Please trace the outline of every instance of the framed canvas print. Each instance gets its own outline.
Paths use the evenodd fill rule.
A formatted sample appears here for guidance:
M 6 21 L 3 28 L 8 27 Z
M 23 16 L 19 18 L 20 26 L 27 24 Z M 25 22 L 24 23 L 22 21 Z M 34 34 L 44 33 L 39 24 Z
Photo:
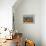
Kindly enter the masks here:
M 34 23 L 34 15 L 24 15 L 23 18 L 23 23 Z

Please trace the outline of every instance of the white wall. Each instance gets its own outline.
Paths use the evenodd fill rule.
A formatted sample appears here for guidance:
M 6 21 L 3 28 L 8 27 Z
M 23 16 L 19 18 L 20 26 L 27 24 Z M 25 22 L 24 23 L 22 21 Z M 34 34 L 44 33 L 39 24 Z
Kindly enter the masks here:
M 14 7 L 13 11 L 14 9 L 13 13 L 14 12 L 15 23 L 14 21 L 15 24 L 15 28 L 19 31 L 17 32 L 22 32 L 23 33 L 25 38 L 28 37 L 26 38 L 31 39 L 35 41 L 36 45 L 37 46 L 42 46 L 40 45 L 41 43 L 41 1 L 39 0 L 23 0 L 22 4 L 21 2 L 16 8 L 14 4 L 14 6 L 13 9 Z M 35 20 L 35 23 L 33 24 L 24 24 L 23 21 L 23 15 L 32 15 L 32 13 L 35 17 L 34 16 Z
M 10 29 L 12 28 L 12 8 L 13 4 L 17 1 L 15 0 L 0 0 L 0 27 L 6 27 Z
M 41 34 L 42 42 L 42 46 L 46 46 L 46 0 L 42 0 L 41 3 L 42 4 L 41 7 L 41 16 L 42 14 L 41 19 Z
M 34 37 L 34 39 L 37 41 L 38 40 L 41 39 L 42 46 L 46 46 L 46 0 L 41 0 L 41 2 L 40 3 L 41 3 L 41 9 L 39 9 L 40 8 L 40 5 L 39 2 L 40 0 L 39 1 L 38 0 L 36 1 L 36 0 L 32 0 L 33 1 L 33 3 L 32 2 L 29 2 L 29 3 L 25 3 L 25 1 L 24 1 L 24 5 L 23 2 L 18 5 L 17 5 L 17 7 L 14 5 L 13 11 L 14 11 L 14 14 L 15 14 L 15 23 L 17 24 L 15 26 L 18 31 L 23 32 L 25 37 L 25 34 L 30 34 L 28 35 L 28 39 L 31 36 L 31 37 Z M 22 18 L 23 18 L 23 15 L 25 15 L 25 14 L 31 14 L 34 13 L 35 14 L 36 18 L 35 18 L 36 23 L 35 24 L 23 24 Z M 35 8 L 35 7 L 38 7 L 36 9 L 32 9 L 33 6 Z M 41 15 L 39 14 L 39 11 L 41 10 Z M 40 21 L 41 24 L 40 24 L 39 26 L 38 23 L 39 23 L 39 21 Z M 40 34 L 38 34 L 38 35 L 36 33 L 39 32 Z M 38 44 L 40 43 L 40 40 L 39 43 L 37 42 Z M 41 25 L 41 28 L 40 28 L 40 25 Z M 37 5 L 35 6 L 35 4 Z M 39 19 L 39 17 L 41 18 Z M 32 12 L 35 11 L 35 12 Z M 32 5 L 31 4 L 32 3 Z M 32 5 L 34 5 L 32 6 Z M 38 9 L 36 10 L 36 9 Z M 32 10 L 34 10 L 32 11 Z M 40 20 L 38 21 L 38 20 Z M 40 29 L 42 29 L 40 30 Z M 34 34 L 32 35 L 32 34 Z M 31 35 L 29 36 L 29 35 Z M 38 36 L 39 35 L 39 37 Z M 40 36 L 41 35 L 41 37 Z M 35 4 L 34 3 L 35 3 Z M 20 4 L 21 4 L 21 5 Z M 29 5 L 28 4 L 29 4 Z M 26 5 L 26 6 L 25 5 Z M 31 6 L 30 6 L 31 5 Z M 30 9 L 31 8 L 31 9 Z M 14 10 L 15 10 L 15 11 Z M 41 16 L 41 17 L 40 16 Z M 37 20 L 36 20 L 37 19 Z M 36 35 L 35 34 L 36 34 Z M 26 35 L 27 36 L 27 35 Z M 37 36 L 36 36 L 37 35 Z M 36 39 L 35 38 L 36 38 Z

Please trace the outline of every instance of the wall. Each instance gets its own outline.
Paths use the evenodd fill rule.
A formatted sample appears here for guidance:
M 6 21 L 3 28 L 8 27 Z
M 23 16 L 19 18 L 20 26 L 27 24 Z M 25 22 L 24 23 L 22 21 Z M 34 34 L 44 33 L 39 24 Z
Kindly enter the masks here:
M 36 44 L 36 46 L 41 46 L 41 1 L 39 0 L 24 0 L 20 3 L 19 3 L 17 7 L 15 7 L 16 5 L 13 6 L 13 11 L 14 17 L 15 23 L 14 21 L 15 27 L 16 30 L 17 28 L 18 32 L 22 32 L 23 34 L 24 39 L 25 38 L 34 40 Z M 35 20 L 35 23 L 33 24 L 24 24 L 23 21 L 23 15 L 32 15 L 32 13 L 35 17 L 34 16 Z M 20 1 L 21 1 L 22 0 L 20 0 Z
M 42 46 L 46 46 L 46 0 L 43 1 L 43 0 L 41 2 L 42 6 L 41 4 L 41 16 L 42 14 L 41 19 L 41 34 Z
M 0 0 L 0 27 L 6 27 L 10 29 L 12 29 L 12 8 L 13 4 L 17 1 L 15 0 Z

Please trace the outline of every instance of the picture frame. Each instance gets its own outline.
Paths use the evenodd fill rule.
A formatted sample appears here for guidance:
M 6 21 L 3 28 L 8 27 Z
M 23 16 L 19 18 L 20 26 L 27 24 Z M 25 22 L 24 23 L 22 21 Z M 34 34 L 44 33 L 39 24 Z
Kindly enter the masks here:
M 34 23 L 34 15 L 24 15 L 23 18 L 23 23 L 30 23 L 30 24 Z

